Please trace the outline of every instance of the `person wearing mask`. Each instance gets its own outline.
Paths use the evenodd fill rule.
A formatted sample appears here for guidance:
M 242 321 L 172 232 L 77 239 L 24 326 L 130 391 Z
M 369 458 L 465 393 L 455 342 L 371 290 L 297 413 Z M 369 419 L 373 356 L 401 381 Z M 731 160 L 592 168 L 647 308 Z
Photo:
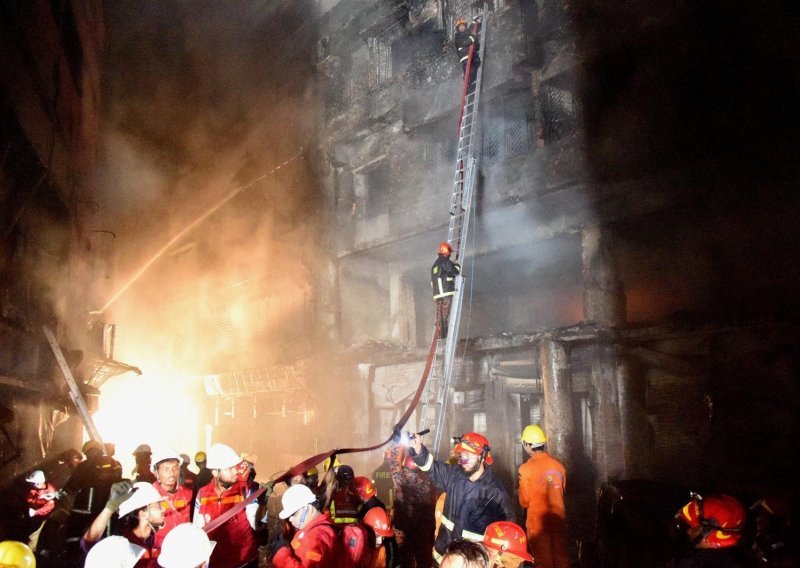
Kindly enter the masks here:
M 435 323 L 439 331 L 439 339 L 446 339 L 448 331 L 449 319 L 453 298 L 455 294 L 456 277 L 460 272 L 460 265 L 453 262 L 450 258 L 452 251 L 450 244 L 442 241 L 438 248 L 437 258 L 431 269 L 431 282 L 436 309 Z
M 519 485 L 518 490 L 520 506 L 526 510 L 526 524 L 527 538 L 536 554 L 537 565 L 543 568 L 568 568 L 570 564 L 567 543 L 564 494 L 566 486 L 566 470 L 563 464 L 546 451 L 547 437 L 539 425 L 531 424 L 524 429 L 520 439 L 524 450 L 529 459 L 519 467 Z
M 312 491 L 303 484 L 291 486 L 281 498 L 282 509 L 279 514 L 280 518 L 289 521 L 296 531 L 291 543 L 279 548 L 272 559 L 272 565 L 276 568 L 323 568 L 337 565 L 345 554 L 341 546 L 339 536 L 329 513 L 322 513 L 315 507 L 316 497 Z
M 215 444 L 208 450 L 207 464 L 212 473 L 213 481 L 200 489 L 197 494 L 194 511 L 193 523 L 200 528 L 246 499 L 251 491 L 251 487 L 247 481 L 240 478 L 239 469 L 242 459 L 232 448 L 224 444 Z M 258 502 L 254 501 L 216 529 L 211 535 L 217 543 L 211 557 L 211 565 L 215 568 L 258 568 L 258 552 L 255 531 Z
M 152 469 L 156 479 L 152 484 L 158 493 L 165 499 L 162 505 L 164 509 L 164 526 L 156 535 L 156 547 L 161 548 L 164 539 L 172 529 L 181 524 L 191 522 L 190 512 L 192 503 L 192 491 L 179 483 L 181 458 L 174 450 L 167 448 L 157 448 L 151 457 Z
M 414 460 L 421 470 L 428 474 L 438 489 L 446 494 L 440 528 L 434 545 L 433 556 L 437 563 L 441 562 L 448 545 L 457 538 L 481 543 L 487 526 L 494 522 L 514 518 L 514 509 L 509 495 L 490 467 L 493 462 L 489 441 L 481 434 L 470 432 L 458 438 L 454 451 L 459 457 L 457 465 L 434 460 L 433 456 L 422 443 L 420 435 L 410 439 L 410 446 L 414 451 Z
M 131 544 L 143 549 L 135 564 L 137 568 L 156 568 L 160 549 L 155 543 L 157 534 L 164 526 L 165 522 L 162 504 L 166 499 L 151 484 L 140 482 L 132 484 L 128 480 L 113 484 L 110 497 L 103 509 L 83 535 L 80 546 L 99 561 L 106 556 L 93 550 L 111 537 L 101 540 L 114 514 L 118 513 L 123 522 L 123 537 Z M 124 550 L 120 543 L 117 547 L 108 549 L 110 555 L 116 550 Z M 111 562 L 102 566 L 110 566 Z

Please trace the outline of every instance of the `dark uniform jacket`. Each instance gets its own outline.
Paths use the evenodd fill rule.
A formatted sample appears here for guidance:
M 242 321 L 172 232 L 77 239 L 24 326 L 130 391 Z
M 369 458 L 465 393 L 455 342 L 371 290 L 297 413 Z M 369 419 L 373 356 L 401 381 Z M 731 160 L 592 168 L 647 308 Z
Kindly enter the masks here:
M 454 540 L 461 538 L 475 542 L 482 542 L 486 527 L 493 522 L 514 519 L 514 509 L 510 496 L 498 479 L 494 477 L 491 467 L 487 467 L 481 477 L 475 481 L 471 481 L 460 465 L 436 461 L 423 445 L 422 453 L 414 458 L 422 471 L 427 473 L 438 489 L 446 493 L 441 526 L 434 546 L 434 556 L 439 563 L 448 544 Z
M 456 263 L 452 262 L 447 255 L 439 254 L 431 269 L 431 280 L 434 299 L 437 299 L 454 295 L 455 289 L 455 276 L 460 273 L 460 266 Z
M 473 33 L 468 29 L 463 32 L 456 31 L 454 35 L 454 42 L 460 62 L 465 62 L 469 55 L 469 50 L 472 45 L 475 44 L 474 54 L 477 54 L 479 48 L 477 35 Z

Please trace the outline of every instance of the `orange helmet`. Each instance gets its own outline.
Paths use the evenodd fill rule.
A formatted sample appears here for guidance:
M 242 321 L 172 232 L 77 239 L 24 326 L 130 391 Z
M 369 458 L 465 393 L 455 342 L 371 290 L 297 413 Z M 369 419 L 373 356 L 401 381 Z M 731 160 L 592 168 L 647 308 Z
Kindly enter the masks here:
M 703 536 L 701 542 L 705 548 L 725 548 L 737 545 L 741 539 L 746 515 L 744 508 L 739 501 L 728 495 L 721 494 L 710 496 L 706 498 L 696 496 L 679 511 L 676 517 L 690 527 L 702 527 Z
M 451 254 L 452 250 L 450 244 L 446 242 L 441 242 L 438 248 L 438 254 L 443 254 L 448 256 Z
M 483 538 L 483 544 L 487 549 L 502 552 L 506 552 L 533 563 L 533 558 L 528 551 L 526 534 L 524 529 L 512 522 L 506 521 L 500 521 L 490 524 L 486 529 Z
M 489 440 L 480 434 L 474 432 L 470 432 L 460 437 L 454 449 L 455 453 L 464 452 L 482 456 L 484 458 L 487 465 L 491 465 L 493 460 L 490 454 Z
M 355 490 L 361 500 L 366 501 L 377 494 L 376 490 L 374 485 L 370 479 L 366 477 L 360 476 L 354 479 Z
M 363 521 L 366 525 L 372 528 L 376 535 L 384 537 L 389 537 L 394 536 L 394 534 L 389 516 L 385 509 L 378 507 L 373 507 L 365 514 Z
M 460 17 L 458 18 L 457 18 L 454 24 L 454 28 L 456 29 L 461 25 L 467 25 L 467 21 L 464 17 Z

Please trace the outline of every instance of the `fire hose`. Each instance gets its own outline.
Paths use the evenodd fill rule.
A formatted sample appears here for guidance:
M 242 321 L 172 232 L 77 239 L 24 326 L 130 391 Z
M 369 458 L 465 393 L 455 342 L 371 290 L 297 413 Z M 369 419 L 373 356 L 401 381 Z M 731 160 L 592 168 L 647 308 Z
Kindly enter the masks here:
M 309 469 L 325 460 L 337 455 L 372 451 L 381 448 L 400 435 L 402 430 L 418 403 L 426 386 L 433 360 L 439 335 L 439 329 L 438 324 L 434 331 L 429 353 L 421 379 L 413 399 L 404 413 L 394 427 L 389 437 L 383 442 L 367 447 L 335 449 L 317 454 L 293 466 L 275 479 L 263 484 L 259 488 L 233 507 L 203 526 L 206 533 L 211 532 L 226 522 L 241 511 L 248 505 L 264 494 L 270 495 L 275 484 L 285 481 L 305 472 Z

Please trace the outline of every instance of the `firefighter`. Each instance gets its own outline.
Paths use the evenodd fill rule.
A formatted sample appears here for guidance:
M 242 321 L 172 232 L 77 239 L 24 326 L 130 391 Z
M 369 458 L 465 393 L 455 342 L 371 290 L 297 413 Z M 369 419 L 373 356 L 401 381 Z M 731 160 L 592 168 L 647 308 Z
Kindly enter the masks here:
M 363 520 L 366 514 L 373 508 L 378 507 L 386 510 L 385 504 L 377 497 L 377 491 L 375 486 L 369 478 L 361 476 L 355 478 L 353 485 L 356 493 L 361 502 L 358 514 L 358 519 Z
M 56 489 L 61 489 L 66 485 L 78 465 L 82 460 L 82 453 L 72 447 L 60 453 L 51 465 L 45 469 L 46 476 Z
M 213 481 L 200 489 L 196 496 L 193 523 L 200 528 L 247 498 L 251 489 L 250 485 L 239 476 L 239 469 L 242 459 L 233 449 L 224 444 L 215 444 L 208 450 L 207 465 L 212 473 Z M 211 559 L 211 564 L 216 568 L 256 568 L 258 563 L 258 554 L 255 531 L 258 502 L 254 501 L 214 531 L 213 536 L 216 543 Z
M 740 502 L 732 496 L 721 494 L 704 497 L 693 493 L 692 500 L 682 507 L 675 516 L 676 528 L 688 542 L 688 552 L 677 561 L 675 568 L 740 568 L 744 566 L 743 553 L 739 546 L 744 528 L 746 517 L 744 508 Z
M 163 503 L 165 524 L 163 528 L 155 534 L 155 547 L 161 548 L 165 537 L 172 529 L 181 524 L 190 522 L 191 518 L 192 493 L 191 489 L 179 483 L 181 458 L 179 454 L 173 450 L 166 448 L 157 448 L 151 458 L 153 472 L 156 478 L 152 485 L 160 495 L 165 498 Z
M 110 497 L 103 509 L 83 535 L 81 542 L 82 548 L 90 551 L 89 556 L 95 556 L 98 560 L 97 566 L 102 566 L 98 559 L 105 556 L 95 551 L 112 536 L 101 540 L 114 514 L 118 512 L 119 518 L 123 520 L 123 536 L 126 541 L 142 550 L 137 563 L 136 568 L 156 568 L 160 547 L 155 544 L 156 537 L 165 524 L 163 504 L 166 499 L 151 484 L 140 482 L 132 484 L 129 480 L 113 484 Z M 110 545 L 104 544 L 101 550 Z M 119 548 L 124 549 L 120 543 Z
M 529 552 L 525 530 L 511 521 L 501 521 L 492 524 L 487 527 L 483 540 L 483 545 L 487 549 L 491 566 L 507 568 L 517 568 L 524 562 L 534 563 L 533 558 Z
M 192 471 L 189 468 L 191 461 L 190 457 L 184 453 L 179 454 L 182 461 L 180 469 L 179 483 L 194 491 L 195 487 L 195 482 L 197 475 Z
M 460 265 L 451 261 L 450 257 L 452 252 L 450 244 L 443 241 L 439 246 L 437 258 L 431 269 L 431 281 L 434 300 L 436 304 L 436 324 L 439 330 L 439 338 L 443 340 L 447 337 L 449 318 L 453 297 L 455 293 L 455 278 L 460 272 Z
M 164 540 L 162 550 L 158 560 L 159 567 L 167 568 L 206 568 L 209 564 L 209 560 L 215 545 L 209 539 L 205 531 L 191 524 L 187 523 L 176 526 Z
M 472 25 L 468 28 L 468 24 L 466 19 L 462 17 L 456 20 L 455 25 L 454 42 L 459 60 L 462 70 L 462 74 L 466 75 L 467 65 L 470 59 L 470 48 L 474 46 L 472 56 L 472 62 L 470 65 L 470 72 L 469 85 L 474 83 L 480 63 L 479 52 L 479 33 L 481 22 L 481 17 L 474 18 Z
M 433 456 L 422 443 L 420 436 L 413 437 L 409 442 L 415 454 L 414 460 L 421 470 L 429 475 L 438 489 L 446 493 L 441 525 L 434 547 L 433 556 L 437 563 L 441 562 L 448 544 L 457 539 L 461 538 L 475 542 L 482 542 L 486 527 L 493 522 L 514 518 L 513 505 L 507 492 L 490 467 L 493 462 L 489 441 L 481 434 L 470 432 L 458 438 L 454 451 L 459 455 L 458 465 L 434 460 Z
M 195 455 L 194 460 L 198 470 L 195 481 L 195 493 L 201 488 L 213 480 L 213 476 L 207 466 L 207 457 L 205 451 L 198 451 Z
M 317 496 L 305 485 L 299 484 L 289 488 L 281 498 L 282 509 L 279 514 L 280 518 L 289 521 L 296 531 L 291 543 L 278 549 L 272 560 L 272 566 L 277 568 L 316 567 L 335 566 L 343 554 L 338 534 L 329 513 L 321 513 L 314 505 Z
M 136 463 L 135 467 L 132 473 L 135 482 L 145 482 L 152 483 L 156 481 L 154 474 L 151 471 L 151 462 L 152 448 L 147 444 L 140 444 L 132 453 L 135 459 Z
M 104 455 L 103 445 L 94 440 L 89 440 L 82 446 L 82 451 L 86 456 L 86 460 L 78 464 L 65 489 L 70 492 L 81 493 L 76 498 L 72 509 L 88 509 L 92 515 L 96 515 L 101 511 L 109 496 L 111 485 L 121 480 L 121 470 L 117 469 L 114 460 Z
M 359 508 L 361 503 L 356 491 L 354 484 L 355 476 L 352 467 L 345 465 L 341 465 L 336 471 L 334 491 L 331 498 L 330 509 L 331 517 L 337 525 L 357 523 L 359 519 Z
M 7 540 L 0 543 L 0 567 L 17 568 L 35 568 L 36 564 L 35 556 L 32 551 L 26 544 L 16 541 Z
M 518 490 L 520 506 L 527 510 L 526 519 L 527 537 L 536 556 L 537 565 L 547 568 L 569 568 L 569 557 L 567 547 L 564 494 L 566 486 L 566 470 L 562 463 L 548 453 L 545 448 L 547 437 L 539 425 L 531 424 L 524 429 L 520 438 L 524 451 L 529 459 L 519 467 L 519 486 Z
M 400 558 L 397 544 L 389 515 L 384 508 L 378 506 L 370 509 L 365 515 L 363 519 L 363 523 L 371 532 L 370 542 L 374 543 L 375 553 L 372 557 L 370 568 L 396 568 L 402 566 Z

